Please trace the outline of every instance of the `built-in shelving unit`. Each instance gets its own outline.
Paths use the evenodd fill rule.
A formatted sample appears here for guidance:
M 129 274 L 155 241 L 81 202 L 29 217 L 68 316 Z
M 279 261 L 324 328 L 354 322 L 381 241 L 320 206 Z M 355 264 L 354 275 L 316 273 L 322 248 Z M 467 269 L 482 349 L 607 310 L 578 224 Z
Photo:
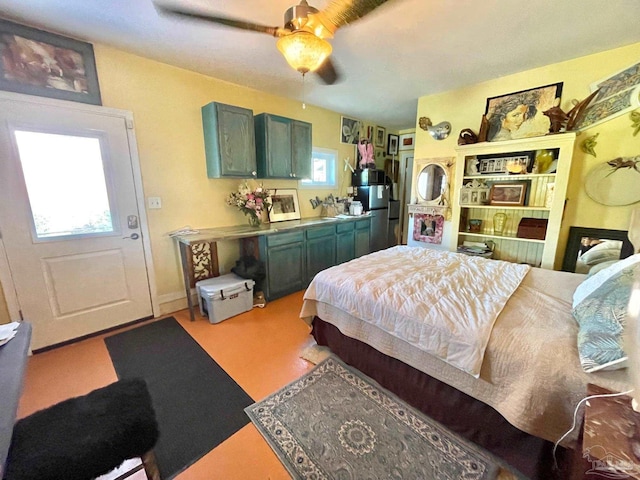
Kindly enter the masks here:
M 490 240 L 495 245 L 493 258 L 552 269 L 561 262 L 559 258 L 556 262 L 558 242 L 576 134 L 572 132 L 531 138 L 498 142 L 485 142 L 458 147 L 452 205 L 452 218 L 454 233 L 451 237 L 451 250 L 455 250 L 466 241 L 473 242 L 486 242 Z M 503 187 L 508 184 L 524 185 L 524 201 L 510 205 L 492 203 L 491 193 L 493 186 Z M 517 232 L 522 218 L 544 219 L 546 223 L 546 234 L 544 239 L 527 238 Z M 520 174 L 510 174 L 505 168 L 506 160 L 517 158 L 528 158 Z M 504 230 L 500 233 L 495 231 L 494 220 L 496 213 L 504 213 L 507 218 Z M 480 231 L 470 231 L 469 219 L 482 220 Z

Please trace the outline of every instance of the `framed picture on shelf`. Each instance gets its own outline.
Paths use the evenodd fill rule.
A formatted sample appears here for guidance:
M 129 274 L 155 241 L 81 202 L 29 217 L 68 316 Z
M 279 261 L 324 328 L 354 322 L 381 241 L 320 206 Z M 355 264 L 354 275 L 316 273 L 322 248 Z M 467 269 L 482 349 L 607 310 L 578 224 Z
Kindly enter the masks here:
M 487 141 L 500 141 L 546 135 L 550 128 L 550 119 L 542 113 L 554 106 L 561 96 L 563 82 L 557 83 L 489 98 L 486 103 L 485 116 L 488 124 L 487 133 Z
M 91 44 L 0 19 L 0 89 L 19 93 L 98 105 L 102 105 L 93 49 Z
M 387 147 L 387 154 L 390 155 L 397 155 L 398 151 L 398 143 L 399 139 L 398 135 L 393 134 L 389 134 L 388 136 Z
M 296 189 L 275 189 L 271 197 L 271 207 L 269 213 L 269 218 L 270 222 L 276 222 L 290 220 L 298 220 L 301 218 L 298 200 L 297 191 Z
M 382 149 L 385 145 L 385 138 L 386 132 L 385 128 L 378 126 L 376 128 L 375 135 L 375 139 L 374 146 L 377 147 L 382 147 Z
M 489 201 L 490 205 L 517 206 L 524 206 L 525 201 L 528 182 L 514 182 L 512 183 L 496 183 L 492 185 L 489 195 Z
M 532 172 L 534 164 L 534 152 L 523 152 L 511 154 L 505 157 L 499 156 L 479 156 L 477 168 L 480 174 L 496 175 L 497 174 L 526 174 Z
M 341 116 L 341 131 L 340 142 L 347 144 L 357 144 L 359 141 L 359 135 L 361 124 L 360 120 L 352 119 L 347 117 Z
M 407 150 L 412 150 L 414 149 L 415 139 L 415 133 L 411 133 L 407 134 L 401 134 L 399 137 L 399 149 L 400 151 Z

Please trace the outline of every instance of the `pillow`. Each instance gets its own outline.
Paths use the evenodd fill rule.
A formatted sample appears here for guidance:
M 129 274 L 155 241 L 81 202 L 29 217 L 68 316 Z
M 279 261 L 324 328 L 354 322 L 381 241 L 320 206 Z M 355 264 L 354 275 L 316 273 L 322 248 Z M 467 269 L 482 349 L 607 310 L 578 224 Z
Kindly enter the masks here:
M 606 268 L 607 268 L 617 262 L 619 261 L 617 260 L 610 260 L 612 261 L 607 261 L 605 262 L 599 263 L 590 268 L 587 274 L 588 276 L 592 276 L 596 274 L 598 272 Z
M 577 287 L 574 293 L 572 307 L 576 308 L 582 300 L 583 300 L 604 283 L 608 279 L 622 270 L 630 266 L 640 263 L 640 254 L 636 254 L 616 262 L 612 265 L 590 276 Z
M 591 266 L 606 261 L 619 259 L 622 246 L 622 241 L 607 240 L 596 245 L 581 255 L 580 260 L 587 265 Z
M 613 370 L 626 367 L 626 361 L 627 357 L 623 349 L 623 336 L 626 320 L 628 315 L 627 308 L 635 277 L 640 279 L 640 263 L 636 262 L 632 265 L 617 272 L 606 280 L 573 309 L 573 315 L 580 325 L 577 339 L 580 361 L 584 370 L 588 373 L 604 370 Z

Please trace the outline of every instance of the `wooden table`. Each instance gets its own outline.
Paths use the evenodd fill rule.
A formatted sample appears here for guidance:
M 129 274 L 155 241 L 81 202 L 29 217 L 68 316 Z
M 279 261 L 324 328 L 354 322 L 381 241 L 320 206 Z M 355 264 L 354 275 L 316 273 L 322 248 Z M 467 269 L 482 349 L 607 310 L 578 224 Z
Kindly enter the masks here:
M 217 254 L 217 241 L 240 240 L 240 255 L 252 254 L 258 258 L 257 237 L 321 224 L 334 223 L 342 221 L 352 221 L 358 217 L 348 219 L 340 218 L 318 218 L 313 218 L 264 224 L 259 227 L 254 227 L 247 225 L 224 227 L 199 230 L 198 233 L 172 236 L 178 242 L 186 296 L 191 320 L 195 321 L 194 306 L 191 291 L 197 281 L 219 276 L 219 264 Z
M 18 328 L 16 336 L 6 344 L 0 347 L 0 462 L 0 479 L 4 474 L 4 467 L 10 445 L 20 397 L 22 391 L 24 374 L 28 356 L 32 329 L 31 324 L 24 322 Z

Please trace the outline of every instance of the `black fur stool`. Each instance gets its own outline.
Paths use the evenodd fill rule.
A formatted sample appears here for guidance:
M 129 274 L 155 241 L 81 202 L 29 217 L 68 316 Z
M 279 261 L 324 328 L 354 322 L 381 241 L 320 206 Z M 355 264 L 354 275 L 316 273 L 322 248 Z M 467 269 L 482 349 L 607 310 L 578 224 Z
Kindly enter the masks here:
M 35 413 L 15 423 L 4 480 L 89 480 L 106 473 L 119 466 L 124 460 L 137 457 L 150 458 L 159 433 L 151 398 L 144 379 L 125 379 L 93 391 L 87 395 L 67 400 Z M 159 478 L 155 465 L 148 466 L 145 461 L 145 470 L 153 472 L 150 478 Z

